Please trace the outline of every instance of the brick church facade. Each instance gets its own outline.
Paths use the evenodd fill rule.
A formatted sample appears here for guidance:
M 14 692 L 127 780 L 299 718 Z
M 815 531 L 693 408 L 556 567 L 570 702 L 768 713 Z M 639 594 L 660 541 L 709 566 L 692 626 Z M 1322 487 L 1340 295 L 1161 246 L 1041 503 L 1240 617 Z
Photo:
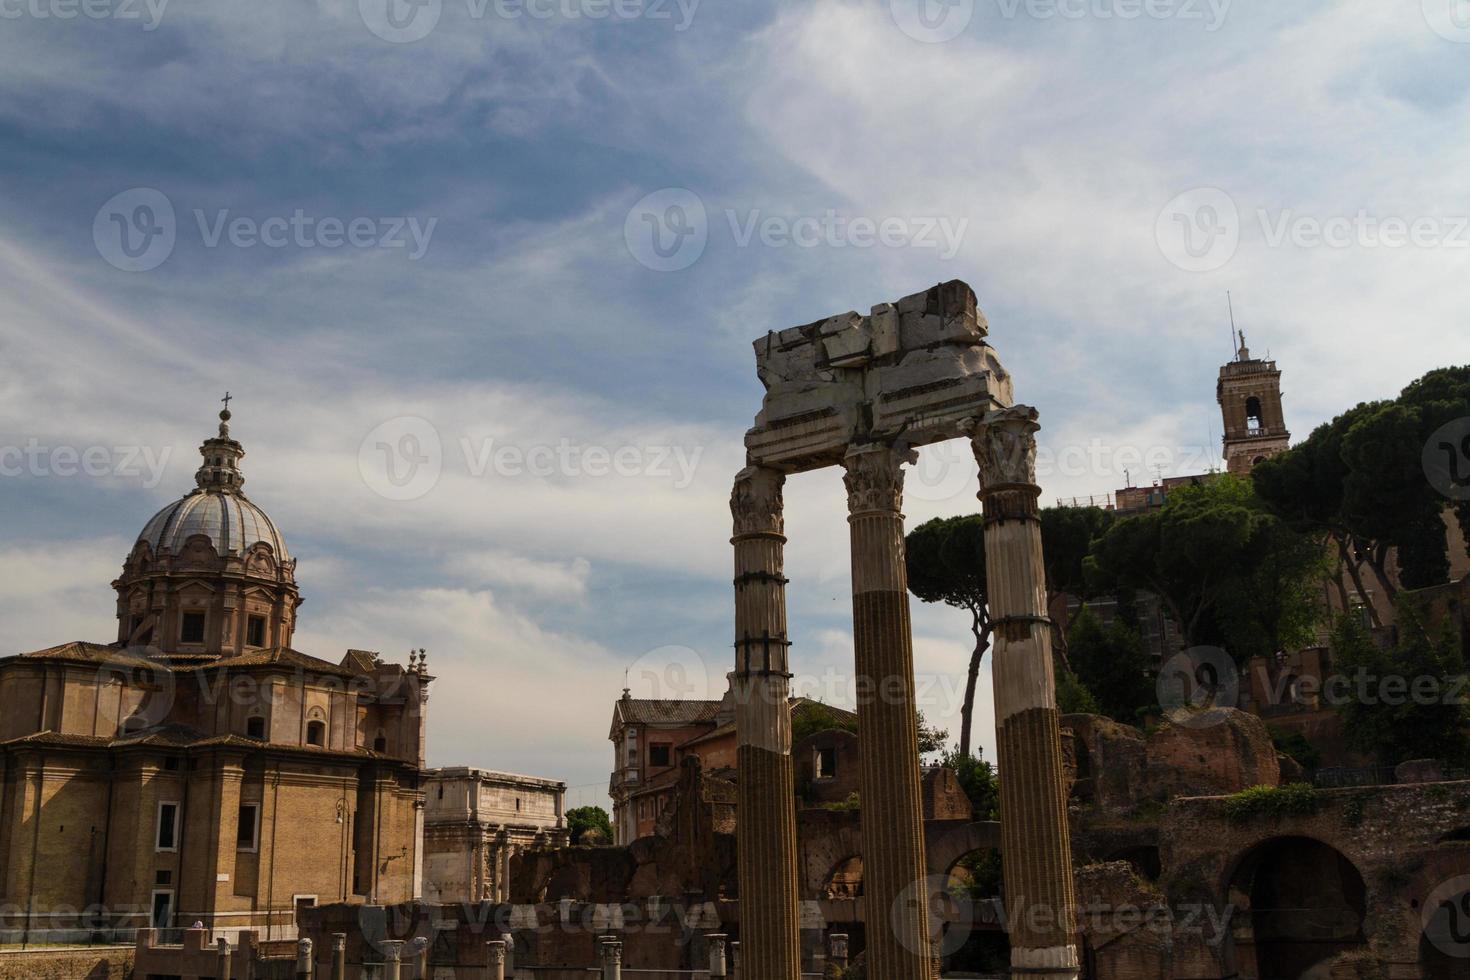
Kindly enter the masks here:
M 429 677 L 421 652 L 405 666 L 386 663 L 372 653 L 351 650 L 339 661 L 320 660 L 291 648 L 299 597 L 295 563 L 272 520 L 243 494 L 242 445 L 230 437 L 226 410 L 216 437 L 204 441 L 196 488 L 148 521 L 116 579 L 118 634 L 112 643 L 73 642 L 0 660 L 0 943 L 77 940 L 101 932 L 141 927 L 178 928 L 201 922 L 219 936 L 255 929 L 268 939 L 294 936 L 296 905 L 340 902 L 395 903 L 421 894 L 424 752 Z

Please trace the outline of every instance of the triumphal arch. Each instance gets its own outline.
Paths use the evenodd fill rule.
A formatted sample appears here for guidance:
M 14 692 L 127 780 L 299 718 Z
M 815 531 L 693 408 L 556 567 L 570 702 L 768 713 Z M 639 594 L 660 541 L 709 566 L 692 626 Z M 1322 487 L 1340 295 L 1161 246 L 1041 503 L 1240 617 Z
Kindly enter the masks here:
M 867 975 L 878 980 L 932 980 L 912 648 L 904 553 L 903 469 L 921 446 L 960 437 L 971 440 L 979 470 L 991 615 L 997 625 L 992 666 L 1001 774 L 1004 872 L 1014 974 L 1077 977 L 1071 866 L 1035 478 L 1036 411 L 1013 403 L 1011 380 L 986 340 L 988 328 L 970 286 L 955 280 L 872 310 L 867 317 L 851 312 L 764 336 L 755 343 L 758 373 L 768 392 L 746 440 L 748 465 L 736 478 L 731 505 L 734 522 L 736 625 L 734 685 L 737 707 L 739 786 L 739 880 L 744 973 L 759 980 L 800 980 L 800 954 L 795 819 L 788 696 L 790 664 L 785 597 L 782 487 L 787 474 L 841 465 L 848 494 L 861 772 Z

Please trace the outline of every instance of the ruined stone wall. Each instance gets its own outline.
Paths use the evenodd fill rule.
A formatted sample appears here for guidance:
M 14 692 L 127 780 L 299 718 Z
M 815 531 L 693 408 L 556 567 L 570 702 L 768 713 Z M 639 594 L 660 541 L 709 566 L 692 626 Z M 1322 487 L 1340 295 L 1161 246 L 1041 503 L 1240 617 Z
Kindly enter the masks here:
M 105 948 L 94 950 L 12 950 L 0 951 L 0 980 L 129 980 L 133 975 L 134 954 L 132 948 Z

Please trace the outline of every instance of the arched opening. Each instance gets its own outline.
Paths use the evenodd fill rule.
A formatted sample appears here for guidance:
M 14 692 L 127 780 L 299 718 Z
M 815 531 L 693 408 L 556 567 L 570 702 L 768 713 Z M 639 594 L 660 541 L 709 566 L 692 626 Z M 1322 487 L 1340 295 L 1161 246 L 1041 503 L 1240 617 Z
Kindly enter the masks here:
M 262 716 L 256 715 L 248 718 L 246 722 L 246 736 L 253 739 L 264 740 L 266 736 L 265 727 L 265 720 Z
M 313 720 L 308 722 L 306 728 L 306 738 L 307 744 L 314 746 L 324 746 L 326 726 L 322 721 Z
M 1161 861 L 1158 846 L 1141 845 L 1121 849 L 1110 854 L 1105 860 L 1110 862 L 1119 861 L 1126 862 L 1131 865 L 1140 877 L 1152 882 L 1157 882 L 1161 872 Z
M 1240 911 L 1235 934 L 1242 972 L 1253 962 L 1259 980 L 1297 980 L 1314 966 L 1340 954 L 1364 946 L 1365 887 L 1360 873 L 1342 853 L 1318 840 L 1301 837 L 1285 837 L 1264 842 L 1244 855 L 1230 881 L 1230 902 Z
M 380 753 L 386 753 L 387 749 L 387 743 L 386 736 L 380 728 L 373 742 L 373 751 Z
M 931 903 L 931 916 L 945 917 L 940 947 L 944 974 L 972 975 L 1002 975 L 1010 968 L 1010 945 L 1004 929 L 1002 861 L 998 848 L 984 847 L 962 855 L 948 871 L 945 893 L 940 903 Z
M 839 862 L 828 877 L 824 887 L 824 897 L 830 900 L 850 900 L 863 896 L 863 861 L 861 855 L 854 855 Z
M 1254 433 L 1263 429 L 1262 403 L 1258 397 L 1250 396 L 1246 402 L 1247 427 Z

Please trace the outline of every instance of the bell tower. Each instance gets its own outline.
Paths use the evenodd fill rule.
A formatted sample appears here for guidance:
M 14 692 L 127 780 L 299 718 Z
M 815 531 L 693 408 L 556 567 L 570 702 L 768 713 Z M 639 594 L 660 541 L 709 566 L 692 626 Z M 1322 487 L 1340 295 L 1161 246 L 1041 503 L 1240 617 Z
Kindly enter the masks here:
M 1237 475 L 1247 475 L 1258 462 L 1284 451 L 1290 446 L 1290 434 L 1284 423 L 1280 382 L 1281 374 L 1274 361 L 1252 358 L 1242 330 L 1236 334 L 1238 340 L 1235 358 L 1221 368 L 1217 385 L 1217 400 L 1221 408 L 1224 426 L 1223 450 L 1228 472 Z

